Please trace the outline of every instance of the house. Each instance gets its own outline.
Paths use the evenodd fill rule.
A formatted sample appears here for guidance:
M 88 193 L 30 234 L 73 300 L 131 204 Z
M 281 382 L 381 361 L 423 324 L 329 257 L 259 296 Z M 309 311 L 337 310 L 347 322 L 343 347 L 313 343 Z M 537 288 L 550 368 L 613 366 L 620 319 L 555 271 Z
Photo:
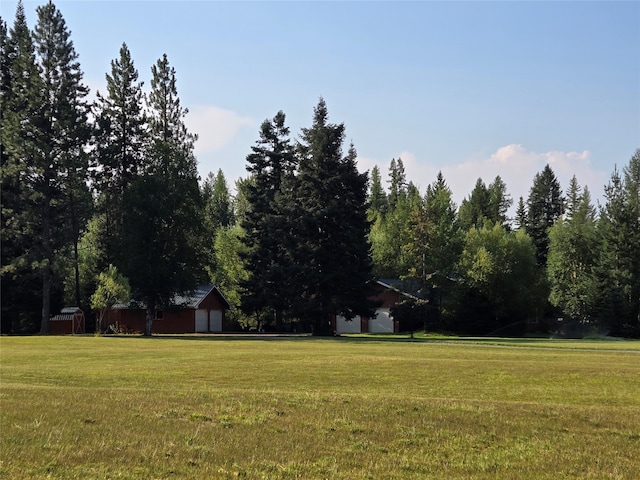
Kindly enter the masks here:
M 214 285 L 200 285 L 191 293 L 184 295 L 175 295 L 170 305 L 156 310 L 151 333 L 164 334 L 222 332 L 224 328 L 225 313 L 231 306 L 219 289 Z M 146 309 L 141 303 L 132 301 L 127 304 L 116 304 L 106 312 L 104 324 L 107 328 L 111 326 L 112 330 L 130 332 L 144 332 L 146 323 Z
M 85 334 L 85 317 L 83 311 L 78 307 L 66 307 L 61 310 L 60 314 L 54 316 L 50 318 L 49 327 L 49 333 L 54 335 L 73 334 Z
M 373 318 L 369 318 L 361 316 L 357 316 L 350 320 L 348 320 L 342 316 L 336 316 L 333 320 L 333 329 L 337 334 L 356 333 L 395 333 L 399 332 L 399 322 L 391 317 L 390 310 L 404 297 L 416 299 L 423 297 L 416 282 L 394 279 L 381 279 L 376 281 L 374 285 L 375 293 L 371 298 L 374 301 L 380 303 Z

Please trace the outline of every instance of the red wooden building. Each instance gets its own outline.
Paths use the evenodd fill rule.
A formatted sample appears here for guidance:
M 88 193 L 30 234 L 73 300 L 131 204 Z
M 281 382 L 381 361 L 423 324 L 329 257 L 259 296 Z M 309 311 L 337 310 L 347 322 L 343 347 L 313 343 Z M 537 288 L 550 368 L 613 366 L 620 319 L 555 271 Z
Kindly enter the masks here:
M 222 332 L 224 328 L 226 310 L 230 309 L 230 304 L 215 285 L 202 285 L 197 287 L 195 291 L 186 295 L 176 295 L 170 305 L 156 310 L 151 333 L 163 334 Z M 127 332 L 144 332 L 146 321 L 146 308 L 135 301 L 128 304 L 117 304 L 106 312 L 104 323 L 107 328 L 112 327 L 112 330 Z
M 417 290 L 419 287 L 412 282 L 403 281 L 395 279 L 380 279 L 375 282 L 374 287 L 376 293 L 371 298 L 371 299 L 382 304 L 376 309 L 376 314 L 373 318 L 369 318 L 362 316 L 357 316 L 349 321 L 340 315 L 332 319 L 333 327 L 334 331 L 338 334 L 353 333 L 399 333 L 399 322 L 392 317 L 390 313 L 391 308 L 397 304 L 403 297 L 416 298 L 420 298 L 420 294 Z

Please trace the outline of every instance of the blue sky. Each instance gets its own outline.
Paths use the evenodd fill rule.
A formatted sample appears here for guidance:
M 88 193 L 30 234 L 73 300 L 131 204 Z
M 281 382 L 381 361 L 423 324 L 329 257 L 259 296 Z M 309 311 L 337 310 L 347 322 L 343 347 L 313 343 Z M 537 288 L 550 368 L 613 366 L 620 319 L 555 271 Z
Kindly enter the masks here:
M 423 191 L 441 169 L 458 203 L 469 194 L 479 176 L 488 184 L 499 173 L 513 198 L 527 196 L 534 175 L 549 162 L 565 190 L 573 174 L 598 199 L 616 164 L 621 169 L 640 145 L 640 2 L 393 2 L 363 1 L 291 2 L 153 1 L 56 1 L 68 24 L 89 87 L 104 91 L 104 78 L 123 41 L 128 45 L 146 88 L 150 81 L 150 67 L 165 52 L 177 72 L 179 93 L 183 104 L 191 110 L 186 124 L 200 136 L 196 151 L 202 177 L 221 168 L 231 186 L 238 177 L 246 176 L 245 158 L 258 136 L 259 123 L 283 109 L 294 137 L 311 123 L 313 109 L 321 95 L 327 102 L 331 122 L 346 123 L 347 142 L 354 141 L 361 171 L 378 165 L 385 176 L 391 159 L 402 157 L 408 177 Z M 3 0 L 0 13 L 10 27 L 13 22 L 16 2 Z M 34 27 L 38 2 L 24 1 L 28 22 Z

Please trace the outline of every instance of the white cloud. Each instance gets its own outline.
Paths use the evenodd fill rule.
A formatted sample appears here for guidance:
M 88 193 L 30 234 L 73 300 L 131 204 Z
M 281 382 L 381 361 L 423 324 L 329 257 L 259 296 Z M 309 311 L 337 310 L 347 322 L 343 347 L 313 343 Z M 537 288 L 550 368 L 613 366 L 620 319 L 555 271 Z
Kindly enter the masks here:
M 602 197 L 603 187 L 607 180 L 608 173 L 597 170 L 591 164 L 591 155 L 590 151 L 574 152 L 553 151 L 547 152 L 535 152 L 527 150 L 521 145 L 511 144 L 500 148 L 487 158 L 470 160 L 451 167 L 446 167 L 442 169 L 445 178 L 453 190 L 455 199 L 458 204 L 470 194 L 478 178 L 482 178 L 487 185 L 493 181 L 497 175 L 501 177 L 514 201 L 514 208 L 519 197 L 527 198 L 535 175 L 543 170 L 547 163 L 551 167 L 564 191 L 568 188 L 571 177 L 575 175 L 580 185 L 589 187 L 594 202 Z
M 248 117 L 243 117 L 232 111 L 211 105 L 202 105 L 191 108 L 185 119 L 185 123 L 190 132 L 198 134 L 198 140 L 195 145 L 195 154 L 198 155 L 209 153 L 219 150 L 229 143 L 236 135 L 241 128 L 247 126 L 252 126 L 254 123 L 252 119 Z
M 185 123 L 189 132 L 197 134 L 199 138 L 195 145 L 195 152 L 196 156 L 208 154 L 219 150 L 228 144 L 236 135 L 242 127 L 253 126 L 254 122 L 251 118 L 242 116 L 230 110 L 212 105 L 200 105 L 193 107 L 189 107 L 189 112 L 185 118 Z M 86 78 L 83 82 L 90 88 L 89 101 L 95 101 L 98 90 L 102 95 L 106 95 L 106 85 L 105 80 Z
M 591 163 L 591 155 L 590 151 L 574 152 L 553 151 L 547 152 L 537 152 L 531 151 L 518 144 L 509 144 L 498 149 L 488 157 L 474 158 L 440 167 L 422 159 L 410 152 L 403 152 L 399 154 L 403 161 L 407 178 L 419 187 L 422 193 L 436 178 L 438 171 L 442 171 L 443 175 L 453 194 L 453 199 L 458 206 L 472 191 L 478 178 L 482 178 L 487 186 L 498 174 L 505 183 L 514 203 L 512 208 L 513 212 L 521 195 L 526 201 L 535 175 L 543 170 L 547 163 L 552 168 L 564 192 L 568 188 L 571 177 L 575 174 L 580 185 L 589 187 L 593 202 L 602 201 L 604 186 L 608 181 L 611 172 L 598 171 Z M 362 171 L 369 170 L 376 164 L 380 167 L 384 185 L 386 185 L 389 161 L 382 163 L 370 158 L 358 158 L 358 163 Z

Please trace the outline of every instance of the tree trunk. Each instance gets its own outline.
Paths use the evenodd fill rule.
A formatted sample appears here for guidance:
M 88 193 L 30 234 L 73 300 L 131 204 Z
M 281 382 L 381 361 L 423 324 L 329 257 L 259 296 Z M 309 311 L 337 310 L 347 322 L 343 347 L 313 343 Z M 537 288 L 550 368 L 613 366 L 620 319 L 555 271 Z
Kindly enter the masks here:
M 145 331 L 144 336 L 151 336 L 152 330 L 153 320 L 155 316 L 155 302 L 152 298 L 148 298 L 147 301 L 146 316 L 146 320 Z
M 107 309 L 105 308 L 101 308 L 97 314 L 96 317 L 96 322 L 95 333 L 98 334 L 102 332 L 102 327 L 103 319 Z
M 43 248 L 44 264 L 42 271 L 42 314 L 40 332 L 42 334 L 49 334 L 49 324 L 51 304 L 52 275 L 53 255 L 52 239 L 51 216 L 51 199 L 47 188 L 43 202 L 42 221 Z
M 43 269 L 42 276 L 43 283 L 42 292 L 42 312 L 40 332 L 42 334 L 48 334 L 49 332 L 50 307 L 51 301 L 51 269 L 48 263 Z
M 323 312 L 315 319 L 314 323 L 313 336 L 334 336 L 334 333 L 331 322 L 331 315 L 327 312 Z
M 77 234 L 74 238 L 74 262 L 75 284 L 75 301 L 77 307 L 81 307 L 80 279 L 79 265 L 78 238 Z

